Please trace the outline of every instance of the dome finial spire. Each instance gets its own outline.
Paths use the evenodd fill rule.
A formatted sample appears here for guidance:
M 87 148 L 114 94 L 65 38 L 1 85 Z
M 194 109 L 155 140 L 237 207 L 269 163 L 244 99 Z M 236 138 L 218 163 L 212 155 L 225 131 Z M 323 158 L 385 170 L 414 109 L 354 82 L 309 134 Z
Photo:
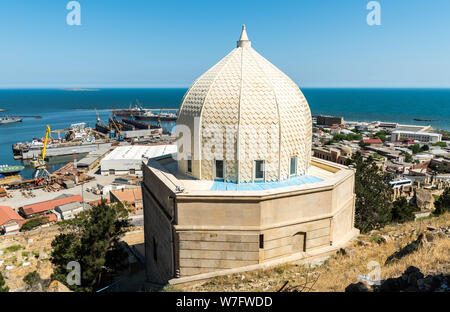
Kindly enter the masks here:
M 247 31 L 246 33 L 246 28 L 245 23 L 242 27 L 242 32 L 240 38 L 240 39 L 237 43 L 237 47 L 251 47 L 251 42 L 248 38 Z

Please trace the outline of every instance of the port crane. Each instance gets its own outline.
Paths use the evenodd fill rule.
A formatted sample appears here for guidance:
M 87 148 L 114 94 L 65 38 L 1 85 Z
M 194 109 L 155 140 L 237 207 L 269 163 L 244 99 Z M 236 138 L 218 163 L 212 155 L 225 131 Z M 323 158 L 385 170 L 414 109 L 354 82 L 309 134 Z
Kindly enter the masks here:
M 50 174 L 47 169 L 45 159 L 47 144 L 50 137 L 51 139 L 51 130 L 49 125 L 46 126 L 46 131 L 43 148 L 39 157 L 34 157 L 31 163 L 32 166 L 35 170 L 34 178 L 37 180 L 48 179 L 50 178 Z
M 112 125 L 113 126 L 111 127 L 115 129 L 114 133 L 112 130 L 111 135 L 111 137 L 113 137 L 120 141 L 123 141 L 124 138 L 122 134 L 122 125 L 119 124 L 115 122 L 114 118 L 115 117 L 111 118 L 110 119 Z

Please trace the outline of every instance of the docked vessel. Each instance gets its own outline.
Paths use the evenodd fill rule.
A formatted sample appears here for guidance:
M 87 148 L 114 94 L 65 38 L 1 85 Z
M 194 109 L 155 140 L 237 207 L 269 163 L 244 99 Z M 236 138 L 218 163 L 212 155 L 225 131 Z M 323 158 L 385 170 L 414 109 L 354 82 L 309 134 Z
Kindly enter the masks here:
M 113 110 L 113 114 L 114 116 L 127 117 L 145 114 L 148 110 L 143 108 L 142 104 L 137 101 L 133 108 L 130 103 L 130 105 L 129 109 L 127 109 Z
M 24 168 L 24 166 L 18 165 L 11 165 L 13 166 L 7 165 L 0 165 L 0 175 L 8 176 L 9 175 L 14 175 L 20 173 Z
M 70 155 L 74 153 L 80 154 L 111 147 L 111 142 L 108 140 L 96 139 L 92 132 L 93 129 L 86 127 L 84 123 L 80 123 L 78 124 L 72 124 L 69 129 L 65 130 L 66 133 L 65 138 L 48 138 L 46 148 L 46 156 L 57 156 Z M 36 138 L 31 142 L 20 142 L 12 145 L 13 154 L 15 159 L 32 159 L 39 156 L 43 147 L 44 147 L 45 142 L 44 138 Z
M 20 118 L 8 116 L 3 116 L 1 117 L 0 118 L 0 125 L 12 124 L 13 123 L 22 122 L 22 119 Z
M 165 121 L 176 121 L 177 119 L 177 114 L 173 113 L 161 113 L 157 114 L 150 112 L 146 112 L 146 113 L 139 115 L 134 115 L 135 119 L 140 120 Z

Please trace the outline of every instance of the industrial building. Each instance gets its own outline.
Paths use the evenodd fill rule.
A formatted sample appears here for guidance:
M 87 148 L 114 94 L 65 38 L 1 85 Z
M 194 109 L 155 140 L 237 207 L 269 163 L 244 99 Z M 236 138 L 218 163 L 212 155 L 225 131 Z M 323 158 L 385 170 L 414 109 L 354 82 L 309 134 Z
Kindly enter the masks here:
M 71 202 L 69 203 L 56 206 L 54 210 L 57 214 L 58 220 L 66 220 L 74 218 L 76 214 L 77 214 L 84 210 L 84 204 L 76 201 L 75 202 Z
M 102 159 L 100 163 L 101 171 L 101 175 L 126 175 L 130 174 L 140 176 L 142 176 L 142 169 L 141 169 L 143 158 L 148 159 L 165 155 L 169 155 L 176 153 L 177 149 L 176 145 L 166 144 L 156 144 L 154 145 L 143 145 L 121 146 L 116 148 L 109 154 Z

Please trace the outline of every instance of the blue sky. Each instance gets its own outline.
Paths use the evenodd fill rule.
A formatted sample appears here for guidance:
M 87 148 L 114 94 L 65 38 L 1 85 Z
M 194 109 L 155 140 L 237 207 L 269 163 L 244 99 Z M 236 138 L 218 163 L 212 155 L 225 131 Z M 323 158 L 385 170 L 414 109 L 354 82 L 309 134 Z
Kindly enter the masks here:
M 450 87 L 450 0 L 381 0 L 381 26 L 369 26 L 366 22 L 368 0 L 249 0 L 243 1 L 157 0 L 81 0 L 81 26 L 66 25 L 67 0 L 0 0 L 0 88 L 29 87 L 187 87 L 200 75 L 233 49 L 239 37 L 242 24 L 246 24 L 249 37 L 255 49 L 286 73 L 302 87 Z

